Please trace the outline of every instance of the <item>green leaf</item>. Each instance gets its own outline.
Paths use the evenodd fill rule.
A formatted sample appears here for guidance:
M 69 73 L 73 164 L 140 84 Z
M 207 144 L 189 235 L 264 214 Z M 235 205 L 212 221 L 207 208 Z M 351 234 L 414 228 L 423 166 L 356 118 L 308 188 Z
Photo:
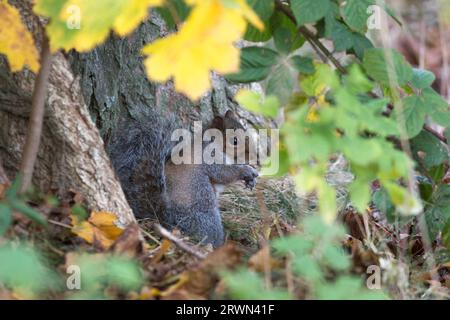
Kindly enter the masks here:
M 265 26 L 265 30 L 261 31 L 249 24 L 245 33 L 244 38 L 245 40 L 255 42 L 264 42 L 269 40 L 272 36 L 272 31 L 269 25 L 271 17 L 274 11 L 274 1 L 260 0 L 247 0 L 248 4 L 252 7 L 253 11 L 257 14 Z
M 315 237 L 319 237 L 326 233 L 328 229 L 328 227 L 320 216 L 308 216 L 303 219 L 302 223 L 306 234 L 311 235 Z
M 354 138 L 352 139 L 342 139 L 343 145 L 343 149 L 344 153 L 349 160 L 354 163 L 363 166 L 367 166 L 368 164 L 376 162 L 376 160 L 383 156 L 383 149 L 377 141 L 373 139 Z M 365 152 L 361 152 L 362 149 Z
M 291 35 L 290 31 L 286 28 L 282 27 L 278 28 L 274 31 L 274 42 L 276 47 L 280 52 L 285 53 L 289 53 L 291 49 Z
M 13 181 L 10 187 L 6 190 L 5 195 L 9 200 L 13 200 L 17 198 L 18 191 L 21 183 L 21 178 L 22 180 L 21 174 L 18 174 L 14 180 Z
M 315 22 L 324 17 L 330 9 L 331 5 L 330 0 L 291 0 L 291 4 L 292 10 L 297 20 L 297 25 L 302 25 Z
M 353 50 L 357 57 L 362 60 L 364 56 L 366 50 L 369 49 L 374 48 L 374 47 L 371 41 L 365 36 L 358 33 L 353 33 Z
M 252 46 L 241 49 L 241 61 L 240 72 L 235 74 L 227 75 L 226 78 L 231 81 L 236 82 L 244 83 L 261 81 L 267 77 L 271 72 L 273 66 L 277 63 L 278 53 L 268 48 Z
M 21 201 L 13 201 L 12 200 L 11 205 L 13 209 L 18 211 L 32 220 L 42 225 L 46 226 L 47 222 L 45 218 L 40 213 Z
M 439 184 L 442 180 L 444 177 L 446 173 L 446 168 L 444 164 L 440 164 L 442 165 L 435 166 L 429 169 L 429 175 L 435 184 Z
M 78 218 L 79 221 L 83 221 L 87 219 L 89 217 L 89 213 L 83 206 L 79 204 L 74 204 L 71 209 L 71 213 Z
M 300 35 L 296 29 L 293 33 L 288 27 L 280 26 L 274 30 L 273 36 L 275 45 L 278 50 L 283 53 L 287 54 L 295 50 L 303 44 L 305 40 Z
M 423 97 L 417 96 L 411 96 L 404 99 L 403 102 L 404 106 L 403 107 L 402 117 L 401 118 L 397 116 L 398 121 L 403 120 L 405 123 L 406 131 L 408 138 L 412 138 L 418 135 L 421 131 L 425 122 L 425 118 L 427 105 Z
M 445 246 L 446 246 L 449 251 L 450 249 L 450 219 L 449 219 L 443 229 L 443 242 Z
M 386 86 L 390 86 L 390 80 L 394 82 L 397 81 L 396 85 L 402 86 L 412 79 L 413 75 L 413 71 L 412 68 L 402 55 L 391 49 L 385 49 L 375 48 L 366 50 L 363 60 L 363 65 L 368 74 L 377 81 Z M 389 78 L 392 73 L 393 79 Z
M 356 179 L 357 180 L 353 181 L 349 187 L 349 190 L 352 204 L 353 204 L 358 211 L 358 212 L 363 213 L 365 212 L 368 204 L 370 200 L 370 187 L 368 182 L 364 180 Z
M 373 88 L 373 84 L 365 75 L 362 71 L 358 64 L 354 64 L 349 68 L 349 73 L 346 79 L 347 88 L 348 88 L 351 93 L 356 94 L 365 93 L 371 91 Z
M 442 126 L 448 128 L 450 127 L 450 112 L 448 111 L 436 111 L 436 110 L 431 112 L 431 116 L 433 120 L 433 121 Z
M 301 73 L 306 74 L 313 74 L 315 70 L 313 62 L 314 61 L 310 58 L 306 57 L 302 57 L 298 55 L 296 55 L 290 58 L 290 59 L 295 69 Z
M 422 199 L 427 202 L 430 201 L 433 191 L 433 186 L 430 181 L 426 181 L 419 183 L 419 185 L 418 185 L 421 198 Z
M 258 274 L 253 271 L 242 269 L 232 272 L 225 272 L 221 274 L 221 276 L 230 292 L 231 297 L 234 299 L 256 299 L 267 300 L 290 299 L 290 295 L 285 290 L 273 288 L 270 290 L 265 289 L 264 282 L 262 278 Z
M 340 85 L 338 76 L 337 76 L 335 71 L 331 69 L 328 65 L 320 64 L 315 67 L 315 74 L 305 76 L 301 81 L 300 86 L 303 91 L 309 96 L 314 97 L 324 93 L 324 89 L 328 86 L 332 89 L 337 89 Z
M 368 7 L 374 4 L 374 0 L 346 0 L 340 8 L 342 16 L 349 27 L 353 30 L 359 32 L 363 34 L 367 32 L 367 22 L 370 15 L 368 11 Z
M 293 261 L 293 270 L 298 276 L 303 277 L 307 280 L 314 282 L 319 280 L 324 276 L 319 265 L 310 255 L 305 255 L 303 256 L 297 256 Z
M 172 0 L 163 6 L 155 8 L 156 10 L 162 17 L 170 29 L 175 29 L 177 24 L 182 22 L 186 19 L 190 12 L 190 7 L 186 5 L 183 0 Z
M 107 260 L 107 264 L 106 268 L 107 274 L 107 281 L 111 284 L 113 284 L 126 291 L 136 290 L 140 288 L 143 278 L 141 274 L 138 266 L 136 262 L 130 259 L 123 257 L 117 256 L 113 256 Z
M 387 192 L 384 188 L 380 188 L 379 190 L 375 191 L 372 197 L 372 200 L 376 208 L 386 215 L 386 218 L 387 216 L 389 222 L 394 222 L 395 215 L 395 208 Z
M 428 168 L 439 165 L 450 158 L 446 149 L 439 140 L 435 136 L 428 132 L 423 131 L 417 136 L 411 140 L 411 147 L 413 155 L 416 161 L 421 162 Z M 423 159 L 419 157 L 419 152 L 426 155 Z
M 285 141 L 289 149 L 290 160 L 294 162 L 299 162 L 308 161 L 314 159 L 326 159 L 329 154 L 331 146 L 327 138 L 323 136 L 318 134 L 310 136 L 292 132 L 286 137 Z M 299 144 L 304 147 L 302 149 L 298 148 Z
M 342 249 L 337 247 L 333 245 L 327 245 L 324 250 L 323 252 L 323 256 L 324 260 L 331 268 L 339 271 L 343 271 L 347 270 L 350 266 L 350 261 L 348 255 L 346 255 Z
M 344 275 L 346 276 L 341 276 L 333 283 L 326 282 L 318 284 L 317 289 L 317 298 L 327 300 L 371 300 L 386 299 L 385 295 L 382 291 L 376 290 L 368 290 L 363 287 L 363 284 L 360 278 Z
M 40 254 L 32 248 L 21 245 L 13 245 L 8 243 L 6 244 L 0 245 L 0 282 L 14 288 L 21 288 L 24 292 L 33 294 L 54 287 L 55 281 L 52 272 L 46 267 Z
M 444 232 L 443 228 L 450 220 L 446 214 L 445 209 L 448 213 L 450 209 L 450 205 L 447 206 L 443 208 L 441 207 L 437 207 L 431 206 L 424 214 L 426 223 L 428 230 L 429 235 L 432 241 L 434 241 L 442 229 Z
M 295 235 L 293 236 L 286 236 L 277 238 L 272 241 L 272 245 L 276 252 L 283 255 L 286 255 L 290 253 L 293 253 L 298 256 L 308 254 L 309 251 L 314 248 L 314 242 L 301 236 Z
M 99 298 L 105 298 L 105 288 L 109 287 L 113 287 L 127 292 L 131 290 L 137 290 L 141 287 L 143 279 L 142 275 L 136 262 L 125 256 L 119 256 L 107 254 L 99 254 L 93 255 L 86 253 L 81 253 L 74 256 L 73 264 L 79 266 L 81 273 L 81 283 L 82 291 L 77 292 L 73 298 L 80 298 L 88 299 Z
M 49 37 L 51 51 L 54 52 L 59 49 L 83 51 L 89 51 L 107 39 L 109 34 L 113 30 L 120 36 L 126 36 L 139 26 L 142 21 L 146 19 L 150 6 L 154 7 L 158 4 L 157 1 L 121 1 L 99 0 L 94 1 L 84 0 L 71 1 L 63 0 L 35 0 L 33 9 L 35 13 L 42 16 L 49 21 L 46 25 L 46 32 Z M 72 28 L 68 27 L 68 21 L 73 20 L 74 14 L 67 10 L 70 4 L 76 5 L 79 13 L 80 23 L 80 27 L 76 27 Z
M 348 26 L 341 22 L 337 20 L 337 16 L 339 11 L 337 5 L 332 4 L 332 10 L 326 15 L 325 20 L 325 36 L 333 41 L 335 49 L 338 52 L 343 51 L 354 52 L 359 59 L 363 58 L 365 50 L 368 49 L 373 48 L 373 46 L 369 39 L 366 38 L 365 35 L 352 31 Z
M 420 89 L 424 89 L 431 86 L 435 80 L 436 78 L 434 74 L 432 72 L 425 70 L 414 68 L 413 69 L 413 77 L 411 81 L 411 83 L 415 88 Z
M 258 93 L 253 91 L 247 90 L 240 90 L 235 97 L 235 100 L 249 111 L 263 115 L 263 116 L 275 118 L 278 115 L 279 105 L 278 99 L 274 96 L 269 96 L 264 98 Z
M 270 27 L 273 34 L 280 28 L 289 30 L 290 34 L 290 40 L 291 46 L 290 51 L 297 49 L 303 45 L 305 41 L 304 37 L 298 32 L 296 24 L 291 21 L 286 15 L 278 11 L 275 11 L 270 20 Z
M 10 207 L 3 203 L 0 203 L 0 236 L 1 236 L 7 231 L 11 224 L 12 220 L 12 211 L 10 208 Z
M 428 108 L 428 109 L 436 111 L 447 112 L 449 106 L 447 101 L 433 89 L 431 88 L 426 88 L 422 90 L 421 94 L 426 102 L 427 102 Z
M 353 33 L 347 26 L 340 22 L 336 20 L 334 24 L 333 25 L 331 32 L 331 38 L 333 41 L 335 49 L 335 51 L 339 52 L 348 50 L 352 48 L 353 48 L 354 43 L 353 38 Z
M 433 194 L 431 202 L 432 204 L 425 213 L 425 217 L 430 234 L 433 241 L 437 236 L 442 229 L 443 241 L 446 244 L 445 236 L 446 238 L 446 231 L 444 226 L 449 224 L 450 218 L 450 185 L 440 184 L 436 190 Z M 447 238 L 450 235 L 447 234 Z M 448 241 L 446 245 L 449 245 Z
M 319 206 L 319 213 L 327 223 L 332 223 L 332 221 L 335 221 L 337 215 L 336 192 L 334 188 L 324 183 L 318 190 Z
M 288 103 L 291 97 L 294 88 L 295 80 L 295 76 L 292 69 L 284 63 L 280 63 L 275 67 L 267 78 L 267 82 L 265 87 L 267 95 L 272 95 L 277 97 L 279 101 L 281 106 L 283 106 Z

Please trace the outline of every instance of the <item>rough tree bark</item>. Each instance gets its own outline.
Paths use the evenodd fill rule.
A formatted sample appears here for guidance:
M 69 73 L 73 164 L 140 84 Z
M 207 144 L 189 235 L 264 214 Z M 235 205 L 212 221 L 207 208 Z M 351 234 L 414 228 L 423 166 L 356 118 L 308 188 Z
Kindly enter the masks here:
M 157 84 L 149 81 L 146 76 L 141 51 L 143 45 L 168 34 L 165 24 L 156 12 L 152 11 L 148 20 L 141 24 L 134 33 L 124 39 L 117 37 L 113 35 L 102 45 L 90 52 L 81 54 L 75 52 L 71 52 L 71 61 L 74 72 L 80 76 L 83 96 L 93 119 L 107 144 L 119 121 L 128 118 L 137 118 L 151 108 L 156 108 L 160 112 L 170 112 L 175 113 L 180 121 L 186 125 L 192 124 L 193 120 L 207 121 L 217 114 L 222 114 L 228 109 L 233 109 L 245 119 L 252 123 L 262 125 L 262 120 L 239 108 L 233 100 L 235 93 L 240 86 L 228 84 L 224 78 L 213 74 L 213 89 L 197 102 L 192 102 L 183 95 L 174 91 L 173 83 Z
M 134 220 L 132 213 L 111 167 L 109 159 L 104 149 L 102 140 L 97 129 L 91 119 L 81 93 L 78 80 L 74 76 L 67 60 L 63 54 L 59 53 L 54 56 L 51 69 L 46 102 L 46 111 L 42 136 L 42 141 L 34 171 L 33 182 L 43 192 L 54 192 L 63 197 L 67 191 L 74 191 L 83 195 L 87 206 L 93 210 L 107 210 L 117 213 L 120 223 L 124 225 Z M 0 58 L 0 157 L 6 172 L 11 180 L 18 172 L 26 132 L 31 103 L 31 94 L 35 76 L 26 70 L 12 75 L 5 60 Z M 42 33 L 38 19 L 32 14 L 30 2 L 11 2 L 20 9 L 26 24 L 33 33 L 38 48 Z

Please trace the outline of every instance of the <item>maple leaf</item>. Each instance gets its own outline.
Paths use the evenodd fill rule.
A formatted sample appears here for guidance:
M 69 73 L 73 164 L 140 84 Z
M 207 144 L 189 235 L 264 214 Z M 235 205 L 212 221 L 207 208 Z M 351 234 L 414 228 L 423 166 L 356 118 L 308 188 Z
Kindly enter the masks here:
M 234 47 L 233 43 L 243 37 L 247 24 L 246 19 L 258 28 L 263 29 L 264 25 L 244 0 L 235 0 L 227 1 L 226 5 L 219 0 L 186 0 L 187 4 L 194 6 L 189 16 L 179 32 L 168 36 L 163 39 L 159 39 L 144 47 L 143 53 L 148 56 L 145 62 L 148 77 L 152 80 L 163 83 L 173 77 L 176 90 L 186 94 L 189 98 L 196 100 L 210 88 L 210 71 L 213 70 L 223 74 L 232 73 L 239 71 L 240 56 L 238 49 Z
M 26 64 L 35 74 L 39 69 L 40 65 L 39 63 L 38 52 L 34 44 L 34 41 L 32 35 L 22 23 L 19 11 L 8 3 L 6 0 L 0 0 L 0 53 L 5 54 L 8 59 L 10 66 L 12 72 L 20 71 Z
M 72 232 L 92 245 L 95 242 L 105 249 L 109 248 L 122 234 L 124 230 L 120 228 L 116 225 L 117 217 L 114 213 L 103 211 L 93 211 L 87 221 L 79 221 L 77 217 L 73 215 L 71 216 L 72 222 Z
M 94 1 L 90 0 L 36 0 L 34 8 L 34 13 L 51 18 L 47 28 L 47 32 L 49 36 L 51 49 L 53 52 L 61 48 L 66 50 L 75 49 L 78 51 L 88 51 L 106 40 L 111 30 L 114 30 L 119 36 L 125 36 L 135 29 L 147 16 L 149 7 L 161 5 L 165 0 L 98 0 Z

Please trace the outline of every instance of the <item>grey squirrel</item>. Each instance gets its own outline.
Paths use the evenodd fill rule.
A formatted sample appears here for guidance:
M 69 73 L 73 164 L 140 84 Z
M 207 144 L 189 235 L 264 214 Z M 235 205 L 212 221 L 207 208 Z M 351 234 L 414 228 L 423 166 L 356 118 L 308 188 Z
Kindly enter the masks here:
M 175 143 L 171 139 L 171 135 L 176 126 L 173 118 L 164 117 L 152 111 L 141 119 L 128 122 L 114 135 L 109 148 L 110 158 L 118 176 L 129 204 L 138 218 L 155 216 L 166 226 L 179 229 L 184 233 L 206 243 L 210 243 L 216 248 L 224 243 L 224 232 L 218 205 L 218 196 L 223 186 L 241 180 L 245 182 L 246 187 L 254 188 L 258 173 L 252 166 L 245 164 L 174 164 L 171 158 L 171 153 Z M 206 128 L 219 130 L 224 139 L 223 149 L 225 157 L 229 156 L 226 152 L 233 151 L 235 158 L 239 152 L 248 153 L 248 148 L 234 150 L 237 144 L 235 137 L 230 141 L 226 141 L 226 129 L 245 129 L 235 114 L 229 110 L 224 115 L 216 116 Z M 209 144 L 204 142 L 203 149 Z

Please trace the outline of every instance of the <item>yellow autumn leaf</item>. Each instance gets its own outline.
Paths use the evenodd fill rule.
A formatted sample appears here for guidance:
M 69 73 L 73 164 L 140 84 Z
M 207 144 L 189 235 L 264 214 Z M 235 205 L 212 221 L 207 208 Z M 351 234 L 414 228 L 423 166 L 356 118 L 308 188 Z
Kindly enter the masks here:
M 263 24 L 254 12 L 250 9 L 245 0 L 229 0 L 225 6 L 221 0 L 186 0 L 187 4 L 194 6 L 189 16 L 179 32 L 162 39 L 159 39 L 144 47 L 143 53 L 148 56 L 145 62 L 148 77 L 153 81 L 164 82 L 173 77 L 176 90 L 185 94 L 193 100 L 197 99 L 210 88 L 210 71 L 214 70 L 222 74 L 233 73 L 239 71 L 239 50 L 234 47 L 233 43 L 243 37 L 246 27 L 246 18 L 258 28 L 263 28 Z
M 34 72 L 38 72 L 40 65 L 38 52 L 34 44 L 33 38 L 31 34 L 23 24 L 18 10 L 12 6 L 5 0 L 0 0 L 0 53 L 5 54 L 8 60 L 12 72 L 20 71 L 26 64 Z
M 165 0 L 51 0 L 36 0 L 34 8 L 34 13 L 51 18 L 47 28 L 47 32 L 49 36 L 51 49 L 55 51 L 61 48 L 66 50 L 75 49 L 79 51 L 87 51 L 92 49 L 97 45 L 105 41 L 112 29 L 120 36 L 125 36 L 134 30 L 148 15 L 148 7 L 161 5 Z
M 87 221 L 79 221 L 77 217 L 73 215 L 71 216 L 72 222 L 72 232 L 92 245 L 95 241 L 98 243 L 105 249 L 109 248 L 114 242 L 124 231 L 116 225 L 117 217 L 114 213 L 103 211 L 93 211 Z
M 115 240 L 123 233 L 123 229 L 119 228 L 116 224 L 117 220 L 117 216 L 113 213 L 105 211 L 94 211 L 89 218 L 88 221 L 95 226 L 101 230 L 110 238 Z

